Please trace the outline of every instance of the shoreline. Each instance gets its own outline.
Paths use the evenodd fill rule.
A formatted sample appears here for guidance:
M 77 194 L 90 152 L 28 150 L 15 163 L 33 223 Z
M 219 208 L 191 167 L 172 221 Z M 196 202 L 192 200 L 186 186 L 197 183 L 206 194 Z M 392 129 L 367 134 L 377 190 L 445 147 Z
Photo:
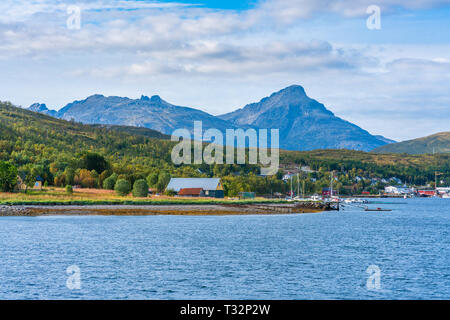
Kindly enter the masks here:
M 307 203 L 303 204 L 219 204 L 213 204 L 165 205 L 56 205 L 52 206 L 32 205 L 20 205 L 0 206 L 0 217 L 11 216 L 47 216 L 64 215 L 68 216 L 87 215 L 112 216 L 139 216 L 162 215 L 190 215 L 194 216 L 219 215 L 257 215 L 280 214 L 293 214 L 316 213 L 331 210 L 326 205 L 317 203 Z

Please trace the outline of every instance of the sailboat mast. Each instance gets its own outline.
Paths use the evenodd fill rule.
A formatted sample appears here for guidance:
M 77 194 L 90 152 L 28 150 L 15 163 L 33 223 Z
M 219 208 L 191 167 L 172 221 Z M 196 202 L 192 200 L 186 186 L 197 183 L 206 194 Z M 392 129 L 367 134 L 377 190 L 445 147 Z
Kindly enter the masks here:
M 333 172 L 331 172 L 330 187 L 330 198 L 332 198 L 333 194 Z
M 302 187 L 303 199 L 305 199 L 305 180 L 302 181 L 303 186 Z
M 293 197 L 293 193 L 292 195 L 293 191 L 292 182 L 293 177 L 291 174 L 291 180 L 290 178 L 291 186 L 291 193 L 290 196 L 292 200 Z

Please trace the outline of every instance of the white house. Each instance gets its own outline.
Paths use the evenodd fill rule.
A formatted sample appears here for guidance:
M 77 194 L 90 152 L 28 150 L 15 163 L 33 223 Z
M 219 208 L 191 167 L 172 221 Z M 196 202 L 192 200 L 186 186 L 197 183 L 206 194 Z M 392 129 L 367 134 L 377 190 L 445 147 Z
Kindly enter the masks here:
M 390 194 L 408 194 L 413 193 L 413 190 L 407 187 L 406 187 L 389 186 L 385 187 L 385 193 Z
M 450 194 L 450 187 L 439 187 L 437 189 L 436 187 L 436 191 L 439 192 L 437 193 L 441 195 L 446 194 Z

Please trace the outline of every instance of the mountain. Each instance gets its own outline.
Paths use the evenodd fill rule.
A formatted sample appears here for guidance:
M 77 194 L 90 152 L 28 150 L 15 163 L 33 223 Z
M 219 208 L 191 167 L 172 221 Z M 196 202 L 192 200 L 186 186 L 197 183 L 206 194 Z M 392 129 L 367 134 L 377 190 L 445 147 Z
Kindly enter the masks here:
M 151 97 L 143 96 L 139 99 L 131 99 L 124 97 L 106 97 L 102 95 L 93 95 L 81 101 L 76 101 L 68 104 L 56 113 L 56 117 L 66 120 L 72 120 L 87 124 L 98 124 L 121 125 L 149 128 L 167 134 L 172 134 L 174 130 L 181 128 L 188 128 L 192 133 L 194 120 L 202 121 L 204 129 L 211 128 L 216 128 L 223 131 L 233 126 L 225 121 L 215 117 L 205 112 L 191 108 L 172 105 L 156 95 Z
M 33 103 L 28 109 L 28 110 L 41 113 L 46 114 L 50 116 L 56 117 L 57 115 L 57 111 L 53 110 L 49 110 L 46 105 L 47 104 Z
M 243 108 L 219 117 L 236 125 L 248 125 L 259 128 L 280 128 L 280 144 L 283 149 L 293 150 L 334 149 L 348 149 L 368 151 L 386 144 L 391 141 L 383 137 L 374 136 L 357 126 L 336 116 L 322 104 L 307 96 L 303 87 L 294 85 L 273 94 L 269 97 L 264 98 L 260 102 L 247 105 Z
M 109 125 L 90 125 L 64 120 L 16 107 L 9 103 L 0 103 L 0 161 L 9 161 L 18 168 L 19 172 L 27 172 L 32 168 L 36 169 L 40 176 L 51 185 L 63 186 L 77 182 L 70 180 L 74 170 L 80 185 L 88 187 L 94 182 L 99 186 L 110 172 L 82 173 L 83 164 L 80 160 L 81 154 L 88 151 L 101 154 L 111 164 L 111 170 L 132 182 L 156 173 L 167 172 L 176 177 L 222 177 L 228 190 L 234 190 L 229 196 L 234 196 L 239 192 L 247 190 L 255 191 L 259 194 L 269 194 L 273 192 L 287 192 L 289 186 L 275 176 L 268 178 L 258 177 L 259 166 L 249 165 L 234 166 L 198 165 L 175 166 L 171 159 L 171 153 L 176 142 L 158 138 L 160 133 L 144 128 Z M 421 185 L 426 184 L 430 179 L 434 179 L 434 170 L 445 172 L 450 170 L 450 154 L 422 155 L 385 154 L 367 153 L 360 151 L 344 150 L 288 151 L 280 150 L 280 166 L 289 170 L 301 163 L 317 171 L 318 183 L 306 185 L 311 193 L 320 192 L 329 181 L 329 174 L 319 168 L 338 168 L 345 171 L 355 170 L 365 177 L 396 177 Z M 350 188 L 354 184 L 353 180 L 347 180 Z
M 443 132 L 425 137 L 401 142 L 387 145 L 378 148 L 372 151 L 374 152 L 379 153 L 396 153 L 419 154 L 444 153 L 450 153 L 450 132 Z
M 84 100 L 71 102 L 57 112 L 52 110 L 41 104 L 34 104 L 28 109 L 64 119 L 89 124 L 123 125 L 149 128 L 167 134 L 172 134 L 175 129 L 186 128 L 192 132 L 194 120 L 202 121 L 204 130 L 211 128 L 215 128 L 225 133 L 225 129 L 246 128 L 267 128 L 280 129 L 280 148 L 292 150 L 335 149 L 350 149 L 368 151 L 393 141 L 382 137 L 374 136 L 357 126 L 337 117 L 322 104 L 308 97 L 301 86 L 291 86 L 263 99 L 258 103 L 250 104 L 239 110 L 217 117 L 196 109 L 173 105 L 165 101 L 156 95 L 151 97 L 143 96 L 139 99 L 132 99 L 124 97 L 93 95 Z

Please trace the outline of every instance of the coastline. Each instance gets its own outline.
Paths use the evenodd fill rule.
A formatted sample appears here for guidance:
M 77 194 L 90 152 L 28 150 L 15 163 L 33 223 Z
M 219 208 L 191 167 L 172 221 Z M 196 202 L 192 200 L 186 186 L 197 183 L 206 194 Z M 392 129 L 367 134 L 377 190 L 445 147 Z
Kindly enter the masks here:
M 190 215 L 194 216 L 219 215 L 256 215 L 279 214 L 294 214 L 315 213 L 330 210 L 329 206 L 319 203 L 305 203 L 301 204 L 205 204 L 169 205 L 55 205 L 51 206 L 35 205 L 0 205 L 0 216 L 43 216 L 66 215 L 71 216 L 84 215 L 123 216 L 171 215 Z

